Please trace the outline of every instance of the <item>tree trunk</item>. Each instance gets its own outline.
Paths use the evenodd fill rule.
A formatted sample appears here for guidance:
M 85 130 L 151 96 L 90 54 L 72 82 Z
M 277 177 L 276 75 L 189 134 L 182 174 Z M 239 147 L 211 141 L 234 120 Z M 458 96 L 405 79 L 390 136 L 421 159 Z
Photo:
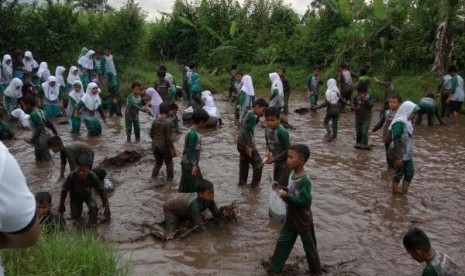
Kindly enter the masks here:
M 443 77 L 449 65 L 451 65 L 452 49 L 452 35 L 448 26 L 447 21 L 444 21 L 439 24 L 436 32 L 435 47 L 435 59 L 432 71 Z

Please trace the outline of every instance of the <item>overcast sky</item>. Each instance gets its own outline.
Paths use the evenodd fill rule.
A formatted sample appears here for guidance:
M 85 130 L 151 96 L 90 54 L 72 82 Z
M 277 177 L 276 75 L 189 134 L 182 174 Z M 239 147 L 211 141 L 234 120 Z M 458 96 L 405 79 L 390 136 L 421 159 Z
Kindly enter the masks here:
M 173 0 L 138 0 L 143 10 L 148 13 L 148 20 L 154 20 L 158 17 L 160 17 L 160 13 L 158 11 L 166 12 L 170 12 L 175 1 Z M 302 14 L 306 11 L 306 7 L 310 4 L 311 0 L 284 0 L 284 3 L 290 4 L 297 13 Z M 119 8 L 124 2 L 123 0 L 108 0 L 108 3 L 115 8 Z M 239 2 L 244 2 L 241 0 L 239 0 Z

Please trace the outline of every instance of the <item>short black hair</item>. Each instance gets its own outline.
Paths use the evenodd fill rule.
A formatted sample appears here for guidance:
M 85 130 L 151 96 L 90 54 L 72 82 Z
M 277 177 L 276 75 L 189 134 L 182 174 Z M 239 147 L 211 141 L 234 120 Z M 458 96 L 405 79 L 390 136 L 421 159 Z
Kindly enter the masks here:
M 198 124 L 203 122 L 207 122 L 210 118 L 208 112 L 201 108 L 196 108 L 193 113 L 192 116 L 192 120 L 194 124 Z
M 164 102 L 159 105 L 159 110 L 160 114 L 168 114 L 170 110 L 171 104 L 166 102 Z
M 231 69 L 236 70 L 238 66 L 236 65 L 238 64 L 232 64 L 231 67 Z
M 47 141 L 48 148 L 49 147 L 54 147 L 61 146 L 59 147 L 63 146 L 63 143 L 61 138 L 57 135 L 50 137 Z
M 166 73 L 167 69 L 167 66 L 165 65 L 160 65 L 159 68 L 159 70 L 165 71 Z
M 46 192 L 38 192 L 35 194 L 35 198 L 36 204 L 48 203 L 51 204 L 52 202 L 52 197 L 50 193 Z
M 90 156 L 86 155 L 80 155 L 77 159 L 76 164 L 77 166 L 82 167 L 86 167 L 91 168 L 92 166 L 93 161 Z
M 265 111 L 265 118 L 270 117 L 280 118 L 280 108 L 278 107 L 267 107 Z
M 297 152 L 300 157 L 304 159 L 304 163 L 305 161 L 306 163 L 310 156 L 310 152 L 309 147 L 303 144 L 293 144 L 295 145 L 291 145 L 289 149 L 290 150 Z
M 157 77 L 165 77 L 166 75 L 166 71 L 165 70 L 161 70 L 161 69 L 157 71 Z
M 37 106 L 36 98 L 32 95 L 28 95 L 26 96 L 25 96 L 23 100 L 25 104 L 30 106 L 33 107 Z
M 391 99 L 397 99 L 399 103 L 402 103 L 402 98 L 400 94 L 396 93 L 394 94 L 393 94 L 388 98 Z
M 201 179 L 197 181 L 197 191 L 198 193 L 202 193 L 209 190 L 214 190 L 213 184 L 208 180 L 205 179 Z
M 365 83 L 359 83 L 357 87 L 357 91 L 360 93 L 366 93 L 368 90 L 368 85 Z
M 404 247 L 408 250 L 414 250 L 427 251 L 431 250 L 431 245 L 428 237 L 424 231 L 419 228 L 415 227 L 411 229 L 404 235 L 403 242 Z
M 105 50 L 112 50 L 112 47 L 110 45 L 106 45 L 105 48 Z
M 185 60 L 180 60 L 179 63 L 181 65 L 187 65 L 187 61 Z
M 362 65 L 359 69 L 359 73 L 362 75 L 366 75 L 368 72 L 368 68 L 366 66 Z
M 314 64 L 313 66 L 313 70 L 320 70 L 321 68 L 319 64 Z
M 280 70 L 284 73 L 286 73 L 286 70 L 284 66 L 281 66 L 277 69 Z
M 235 75 L 238 75 L 243 76 L 243 75 L 242 71 L 239 70 L 235 72 Z
M 432 93 L 427 93 L 425 97 L 433 99 L 435 99 L 434 94 Z
M 142 87 L 142 84 L 138 81 L 133 81 L 131 84 L 131 89 L 133 89 L 137 87 Z
M 454 73 L 458 72 L 458 68 L 454 65 L 450 65 L 452 66 L 449 66 L 448 71 L 447 69 L 448 73 Z
M 269 106 L 267 102 L 262 98 L 260 98 L 254 101 L 256 102 L 253 103 L 253 107 L 257 107 L 255 106 L 262 107 L 267 107 Z
M 342 63 L 341 61 L 340 68 L 345 69 L 349 68 L 348 67 L 348 63 L 345 61 L 343 61 Z
M 171 103 L 170 108 L 170 110 L 178 110 L 179 108 L 177 104 L 175 103 Z
M 195 61 L 191 61 L 190 63 L 189 61 L 188 67 L 191 69 L 197 66 L 197 63 Z

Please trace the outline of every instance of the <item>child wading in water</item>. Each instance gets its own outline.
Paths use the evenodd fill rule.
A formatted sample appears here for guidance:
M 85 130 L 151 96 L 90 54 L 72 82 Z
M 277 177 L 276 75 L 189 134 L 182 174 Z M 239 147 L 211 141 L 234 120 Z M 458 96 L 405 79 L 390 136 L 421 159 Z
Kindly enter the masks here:
M 182 172 L 181 177 L 178 193 L 193 193 L 197 191 L 197 179 L 203 179 L 199 165 L 201 146 L 201 137 L 197 130 L 204 128 L 206 123 L 209 119 L 209 115 L 205 110 L 201 109 L 195 109 L 192 118 L 193 125 L 188 131 L 185 138 L 184 148 L 182 156 L 181 165 Z
M 327 83 L 327 90 L 325 94 L 326 99 L 324 103 L 319 106 L 313 109 L 318 109 L 326 107 L 327 108 L 326 113 L 324 120 L 324 125 L 327 132 L 326 139 L 328 142 L 332 141 L 337 138 L 338 128 L 338 122 L 340 110 L 340 104 L 339 104 L 342 99 L 335 79 L 329 79 Z M 332 123 L 332 132 L 329 124 L 330 120 Z
M 322 83 L 320 75 L 320 66 L 318 65 L 314 65 L 313 68 L 313 73 L 308 77 L 307 82 L 308 98 L 310 105 L 311 108 L 317 106 L 318 98 L 318 94 L 319 88 Z
M 288 167 L 292 170 L 287 188 L 279 190 L 280 197 L 287 203 L 287 208 L 286 221 L 283 226 L 278 239 L 275 250 L 270 262 L 269 269 L 272 275 L 281 273 L 286 261 L 290 254 L 298 236 L 300 236 L 303 244 L 307 259 L 310 275 L 321 275 L 321 267 L 317 247 L 311 210 L 311 204 L 312 200 L 311 193 L 312 185 L 309 177 L 304 170 L 304 166 L 310 156 L 310 151 L 308 147 L 304 145 L 298 144 L 290 147 L 288 152 L 287 163 Z
M 374 105 L 371 95 L 367 92 L 368 86 L 364 83 L 360 83 L 357 87 L 358 92 L 358 96 L 354 98 L 353 105 L 352 107 L 355 111 L 356 137 L 356 143 L 355 148 L 360 149 L 371 150 L 371 148 L 368 144 L 368 134 L 371 120 L 372 116 L 372 109 Z
M 140 130 L 139 115 L 139 111 L 148 112 L 147 108 L 142 106 L 142 101 L 141 94 L 143 89 L 141 84 L 138 82 L 133 82 L 131 85 L 132 93 L 128 94 L 127 101 L 125 112 L 125 122 L 127 138 L 127 142 L 130 143 L 131 141 L 131 136 L 132 128 L 134 128 L 134 131 L 136 142 L 139 142 L 140 138 Z
M 79 133 L 81 124 L 81 119 L 77 114 L 77 108 L 81 100 L 85 93 L 82 84 L 83 83 L 79 80 L 75 80 L 73 84 L 73 89 L 69 94 L 69 99 L 66 112 L 69 119 L 71 129 L 71 133 L 75 134 Z
M 412 151 L 413 141 L 412 137 L 413 133 L 413 127 L 412 122 L 415 116 L 418 106 L 410 101 L 406 101 L 401 105 L 394 118 L 389 128 L 392 135 L 392 141 L 390 145 L 390 149 L 396 170 L 392 182 L 392 193 L 395 194 L 399 193 L 403 194 L 408 192 L 409 187 L 414 174 L 414 167 L 412 157 Z M 402 187 L 400 191 L 398 186 L 403 177 Z
M 270 107 L 276 107 L 283 108 L 284 104 L 284 90 L 283 85 L 281 79 L 278 74 L 278 73 L 274 72 L 269 74 L 269 78 L 272 83 L 271 86 L 271 94 L 269 104 Z
M 96 112 L 97 110 L 105 123 L 106 121 L 103 110 L 101 104 L 102 102 L 98 92 L 100 92 L 97 84 L 91 81 L 87 86 L 86 92 L 83 97 L 82 95 L 81 102 L 78 104 L 75 117 L 78 117 L 77 113 L 82 112 L 81 117 L 85 124 L 88 131 L 88 137 L 96 136 L 100 136 L 102 132 L 102 127 L 100 122 L 96 116 Z

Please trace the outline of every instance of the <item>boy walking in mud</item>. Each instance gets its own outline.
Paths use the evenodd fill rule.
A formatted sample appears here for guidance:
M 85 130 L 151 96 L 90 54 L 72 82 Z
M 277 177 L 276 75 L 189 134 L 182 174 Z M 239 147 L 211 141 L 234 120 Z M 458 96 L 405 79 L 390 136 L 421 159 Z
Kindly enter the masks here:
M 352 107 L 355 111 L 356 137 L 356 144 L 354 147 L 357 149 L 371 150 L 371 148 L 368 144 L 368 138 L 369 128 L 372 116 L 372 109 L 374 105 L 372 97 L 367 91 L 368 87 L 366 83 L 360 83 L 357 87 L 358 92 L 358 96 L 355 97 L 353 102 Z
M 307 81 L 308 99 L 310 103 L 310 107 L 313 108 L 317 106 L 318 98 L 318 93 L 320 85 L 323 84 L 323 83 L 320 76 L 320 66 L 318 65 L 314 65 L 313 68 L 313 72 L 307 79 Z
M 240 153 L 239 168 L 239 185 L 245 185 L 247 181 L 249 169 L 249 165 L 252 165 L 253 171 L 253 175 L 251 185 L 254 187 L 259 185 L 262 175 L 262 160 L 256 148 L 254 136 L 255 126 L 259 123 L 259 118 L 263 116 L 268 105 L 268 103 L 263 99 L 257 99 L 254 103 L 252 109 L 246 113 L 242 121 L 241 130 L 237 142 L 237 149 Z
M 301 144 L 291 145 L 288 151 L 287 164 L 291 170 L 291 175 L 287 187 L 280 189 L 279 194 L 282 199 L 286 202 L 287 208 L 286 221 L 282 228 L 268 269 L 271 275 L 279 275 L 284 267 L 286 261 L 290 254 L 298 236 L 300 236 L 303 244 L 307 259 L 310 275 L 321 275 L 321 266 L 318 253 L 311 210 L 311 204 L 312 200 L 311 193 L 312 185 L 309 176 L 304 170 L 304 166 L 310 156 L 310 149 L 305 145 Z
M 139 115 L 139 111 L 148 112 L 147 108 L 142 106 L 142 102 L 141 93 L 143 89 L 141 83 L 137 82 L 133 82 L 131 85 L 132 93 L 128 94 L 125 115 L 125 122 L 127 138 L 127 142 L 130 143 L 131 141 L 131 132 L 134 127 L 134 131 L 136 142 L 139 142 L 140 138 L 140 130 Z
M 265 129 L 265 133 L 267 153 L 267 158 L 266 162 L 269 164 L 274 164 L 273 173 L 273 181 L 277 182 L 280 187 L 286 187 L 288 182 L 290 171 L 286 163 L 287 157 L 287 152 L 290 146 L 289 132 L 281 125 L 280 112 L 279 108 L 275 107 L 268 107 L 265 111 L 265 116 L 267 128 Z

